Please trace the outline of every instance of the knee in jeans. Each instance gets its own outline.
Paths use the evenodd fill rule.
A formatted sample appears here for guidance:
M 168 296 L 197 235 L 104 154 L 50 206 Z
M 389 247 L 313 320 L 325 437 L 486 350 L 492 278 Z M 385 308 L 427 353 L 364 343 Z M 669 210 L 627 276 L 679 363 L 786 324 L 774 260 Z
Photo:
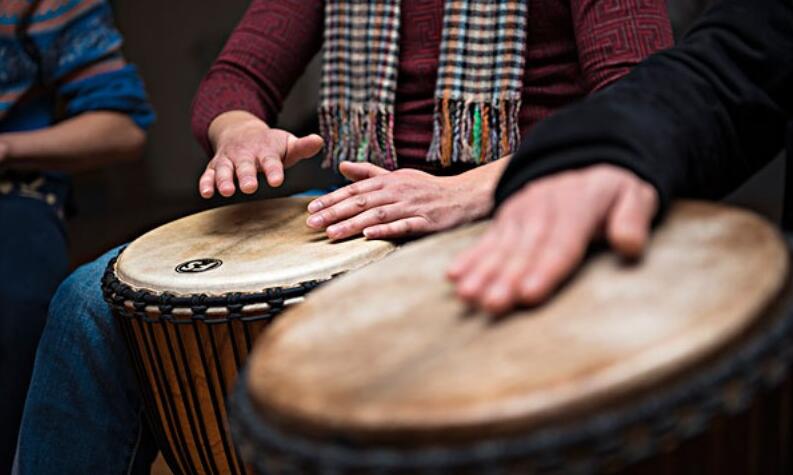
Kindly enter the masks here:
M 101 280 L 106 264 L 98 260 L 80 267 L 66 278 L 58 288 L 51 302 L 48 317 L 50 322 L 65 320 L 73 325 L 77 319 L 103 319 L 107 313 L 107 306 L 101 291 Z

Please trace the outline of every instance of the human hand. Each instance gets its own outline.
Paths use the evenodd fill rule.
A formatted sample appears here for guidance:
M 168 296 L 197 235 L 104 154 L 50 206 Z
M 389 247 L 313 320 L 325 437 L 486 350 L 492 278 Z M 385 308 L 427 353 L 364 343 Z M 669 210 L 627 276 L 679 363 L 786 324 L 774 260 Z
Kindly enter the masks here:
M 459 297 L 494 314 L 500 314 L 518 304 L 535 305 L 545 300 L 582 260 L 591 240 L 603 233 L 613 248 L 625 257 L 635 258 L 641 255 L 648 239 L 650 226 L 659 204 L 658 194 L 653 187 L 629 171 L 610 165 L 596 165 L 582 169 L 550 175 L 527 185 L 503 204 L 486 234 L 473 247 L 456 258 L 448 270 L 448 276 L 455 282 Z
M 460 175 L 455 177 L 437 177 L 421 171 L 410 169 L 402 169 L 392 172 L 368 163 L 341 162 L 340 172 L 354 183 L 312 201 L 308 207 L 310 215 L 307 221 L 308 226 L 315 229 L 324 229 L 329 238 L 336 240 L 361 234 L 370 239 L 384 239 L 418 235 L 442 230 L 485 216 L 492 206 L 491 190 L 492 184 L 471 182 Z
M 315 134 L 299 138 L 284 130 L 270 128 L 266 123 L 249 113 L 240 111 L 231 111 L 218 116 L 210 126 L 209 135 L 216 152 L 199 181 L 199 191 L 202 197 L 209 198 L 213 196 L 215 187 L 224 198 L 233 195 L 235 191 L 234 179 L 235 175 L 241 191 L 247 194 L 254 193 L 258 188 L 257 173 L 261 170 L 270 186 L 277 187 L 283 183 L 285 167 L 290 167 L 299 161 L 316 155 L 323 147 L 323 139 Z

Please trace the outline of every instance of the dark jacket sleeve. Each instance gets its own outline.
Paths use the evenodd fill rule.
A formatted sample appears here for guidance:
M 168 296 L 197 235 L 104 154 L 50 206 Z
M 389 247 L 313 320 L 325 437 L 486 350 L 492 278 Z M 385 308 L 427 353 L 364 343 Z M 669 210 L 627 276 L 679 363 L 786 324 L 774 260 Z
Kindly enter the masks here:
M 498 204 L 531 180 L 557 171 L 600 163 L 610 163 L 630 169 L 657 188 L 664 206 L 675 196 L 719 198 L 745 180 L 774 157 L 784 144 L 786 123 L 793 111 L 793 0 L 721 0 L 704 15 L 677 47 L 658 53 L 639 65 L 625 78 L 581 103 L 562 110 L 536 126 L 515 155 L 503 176 L 496 192 Z

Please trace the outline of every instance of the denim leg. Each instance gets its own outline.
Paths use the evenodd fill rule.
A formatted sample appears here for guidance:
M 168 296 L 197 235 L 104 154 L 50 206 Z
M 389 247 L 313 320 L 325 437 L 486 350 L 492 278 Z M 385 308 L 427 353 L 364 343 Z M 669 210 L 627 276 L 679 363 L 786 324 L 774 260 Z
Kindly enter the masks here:
M 50 306 L 48 320 L 38 349 L 33 375 L 24 410 L 14 473 L 39 475 L 100 473 L 107 474 L 146 473 L 156 453 L 150 440 L 141 440 L 148 435 L 142 413 L 142 403 L 123 337 L 102 297 L 100 279 L 108 262 L 119 250 L 114 249 L 97 260 L 78 269 L 59 286 Z
M 26 394 L 32 371 L 37 345 L 46 321 L 48 304 L 59 283 L 66 277 L 68 269 L 67 244 L 62 222 L 53 208 L 39 200 L 12 196 L 0 196 L 0 473 L 6 474 L 10 471 Z

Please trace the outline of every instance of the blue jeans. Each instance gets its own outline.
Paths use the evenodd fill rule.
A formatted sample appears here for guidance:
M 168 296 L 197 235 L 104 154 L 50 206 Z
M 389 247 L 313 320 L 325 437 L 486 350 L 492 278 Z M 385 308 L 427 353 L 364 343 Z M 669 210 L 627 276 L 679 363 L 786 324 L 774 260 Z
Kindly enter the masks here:
M 116 248 L 97 260 L 78 269 L 60 285 L 50 305 L 48 319 L 40 343 L 22 420 L 14 474 L 83 474 L 94 473 L 109 474 L 148 473 L 157 452 L 145 421 L 135 376 L 123 338 L 102 296 L 100 280 L 108 261 L 119 252 Z
M 53 207 L 40 200 L 17 196 L 0 194 L 0 473 L 6 474 L 10 470 L 16 444 L 20 420 L 36 353 L 36 347 L 45 324 L 50 299 L 61 280 L 66 276 L 68 269 L 67 243 L 62 221 Z

